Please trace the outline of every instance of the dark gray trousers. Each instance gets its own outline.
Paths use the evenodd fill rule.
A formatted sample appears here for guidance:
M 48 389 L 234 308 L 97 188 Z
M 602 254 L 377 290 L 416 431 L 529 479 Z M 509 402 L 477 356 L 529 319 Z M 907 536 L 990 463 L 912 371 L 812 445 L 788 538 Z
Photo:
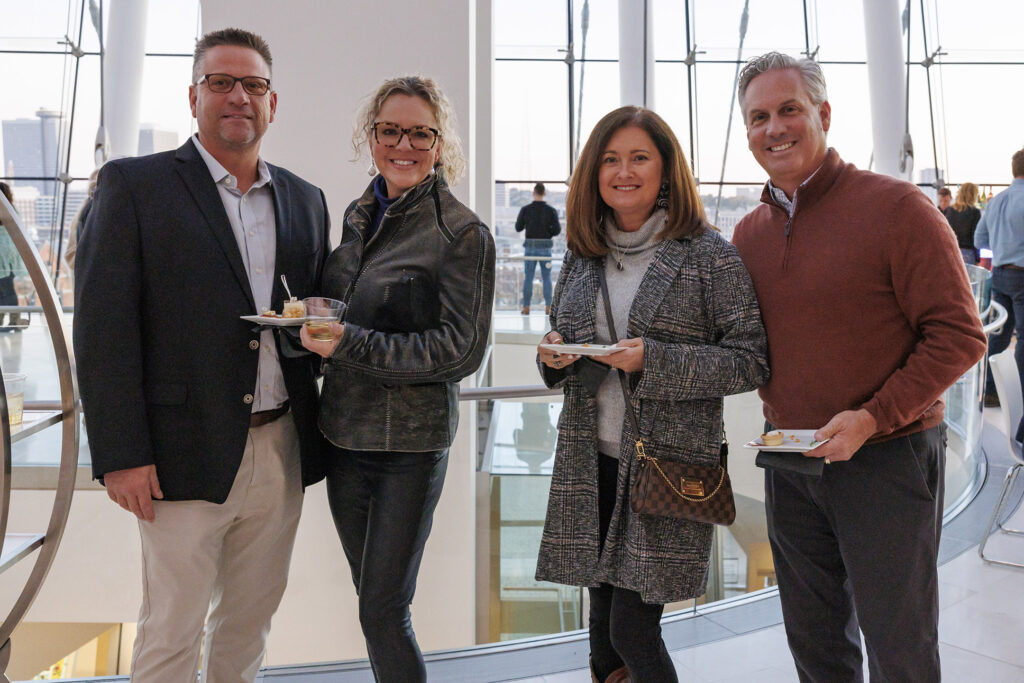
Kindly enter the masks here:
M 937 624 L 939 615 L 937 561 L 943 506 L 946 437 L 944 425 L 861 448 L 849 461 L 826 465 L 820 479 L 769 468 L 765 476 L 768 532 L 773 554 L 787 636 L 801 682 L 856 683 L 863 681 L 859 629 L 865 635 L 871 683 L 902 681 L 925 683 L 940 680 Z

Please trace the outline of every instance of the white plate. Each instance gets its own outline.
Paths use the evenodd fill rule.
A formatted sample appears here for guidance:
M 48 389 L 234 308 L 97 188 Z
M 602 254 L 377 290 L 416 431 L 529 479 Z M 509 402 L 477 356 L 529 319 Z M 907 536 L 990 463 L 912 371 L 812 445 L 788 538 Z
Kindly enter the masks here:
M 541 347 L 555 352 L 561 354 L 569 354 L 591 356 L 604 356 L 619 352 L 627 347 L 618 347 L 613 345 L 593 344 L 540 344 Z
M 283 327 L 300 326 L 308 319 L 306 317 L 296 318 L 290 318 L 272 317 L 256 315 L 239 316 L 243 320 L 263 325 L 278 327 Z
M 775 446 L 765 446 L 759 438 L 751 441 L 744 445 L 745 448 L 770 452 L 807 452 L 825 443 L 830 440 L 814 441 L 814 429 L 806 430 L 780 430 L 783 434 L 783 441 L 781 445 Z

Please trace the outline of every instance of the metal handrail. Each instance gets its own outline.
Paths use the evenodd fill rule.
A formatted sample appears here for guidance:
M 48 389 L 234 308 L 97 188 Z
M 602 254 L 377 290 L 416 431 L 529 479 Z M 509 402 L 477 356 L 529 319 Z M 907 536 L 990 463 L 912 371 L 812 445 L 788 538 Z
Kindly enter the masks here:
M 26 584 L 0 627 L 0 677 L 6 681 L 5 669 L 10 655 L 10 636 L 25 615 L 37 596 L 55 557 L 68 519 L 77 473 L 79 439 L 78 392 L 70 330 L 62 313 L 58 295 L 34 244 L 27 238 L 28 234 L 10 203 L 0 195 L 0 220 L 25 264 L 34 287 L 49 331 L 54 350 L 61 393 L 58 408 L 62 415 L 62 447 L 58 481 L 51 513 L 42 544 Z M 11 446 L 5 405 L 2 416 L 4 423 L 4 438 L 0 443 L 3 453 L 4 477 L 0 510 L 5 521 L 10 507 L 10 488 Z
M 460 393 L 460 400 L 471 401 L 496 400 L 527 397 L 548 396 L 562 395 L 562 388 L 549 388 L 544 385 L 519 385 L 519 386 L 463 388 Z
M 994 333 L 998 334 L 1001 330 L 1008 318 L 1008 313 L 1005 307 L 994 300 L 990 302 L 989 311 L 995 308 L 996 318 L 982 328 L 987 336 Z

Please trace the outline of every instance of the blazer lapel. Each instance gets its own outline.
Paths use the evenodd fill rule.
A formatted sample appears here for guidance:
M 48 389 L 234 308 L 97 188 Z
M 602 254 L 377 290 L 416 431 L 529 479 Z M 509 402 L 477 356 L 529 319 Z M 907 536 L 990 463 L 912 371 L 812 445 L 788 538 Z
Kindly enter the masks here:
M 581 294 L 582 310 L 575 311 L 572 317 L 577 318 L 579 326 L 576 331 L 574 343 L 592 343 L 596 337 L 596 308 L 600 289 L 599 270 L 604 267 L 603 259 L 597 258 L 580 259 L 581 273 Z
M 238 283 L 249 302 L 251 309 L 255 312 L 255 304 L 250 284 L 233 231 L 227 217 L 221 198 L 207 166 L 190 139 L 177 150 L 175 157 L 178 162 L 176 169 L 195 200 L 227 259 Z
M 674 240 L 665 240 L 656 252 L 653 260 L 639 286 L 630 311 L 627 336 L 631 338 L 644 336 L 650 328 L 656 313 L 679 273 L 682 263 L 689 248 L 689 237 L 680 241 Z
M 285 177 L 277 173 L 277 168 L 268 164 L 272 179 L 271 185 L 275 212 L 276 238 L 275 271 L 271 302 L 284 301 L 288 298 L 281 280 L 283 274 L 286 278 L 292 273 L 291 282 L 297 283 L 303 278 L 298 278 L 292 269 L 291 252 L 288 247 L 293 243 L 291 233 L 292 229 L 291 208 L 288 198 L 290 194 Z

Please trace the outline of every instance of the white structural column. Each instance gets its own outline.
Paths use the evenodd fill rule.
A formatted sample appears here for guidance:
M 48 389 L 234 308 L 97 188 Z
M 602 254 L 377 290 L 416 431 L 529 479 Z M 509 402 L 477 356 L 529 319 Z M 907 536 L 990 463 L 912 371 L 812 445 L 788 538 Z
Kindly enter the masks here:
M 147 22 L 148 3 L 135 0 L 108 0 L 105 6 L 109 19 L 105 36 L 104 79 L 104 120 L 112 158 L 123 156 L 136 156 L 138 149 L 140 103 Z
M 654 3 L 650 0 L 619 0 L 619 46 L 620 104 L 642 106 L 653 109 L 655 105 L 653 10 Z
M 899 0 L 863 0 L 865 23 L 865 34 L 872 122 L 874 171 L 892 176 L 910 180 L 912 165 L 908 159 L 904 170 L 900 168 L 904 153 L 904 136 L 906 129 L 906 80 Z

